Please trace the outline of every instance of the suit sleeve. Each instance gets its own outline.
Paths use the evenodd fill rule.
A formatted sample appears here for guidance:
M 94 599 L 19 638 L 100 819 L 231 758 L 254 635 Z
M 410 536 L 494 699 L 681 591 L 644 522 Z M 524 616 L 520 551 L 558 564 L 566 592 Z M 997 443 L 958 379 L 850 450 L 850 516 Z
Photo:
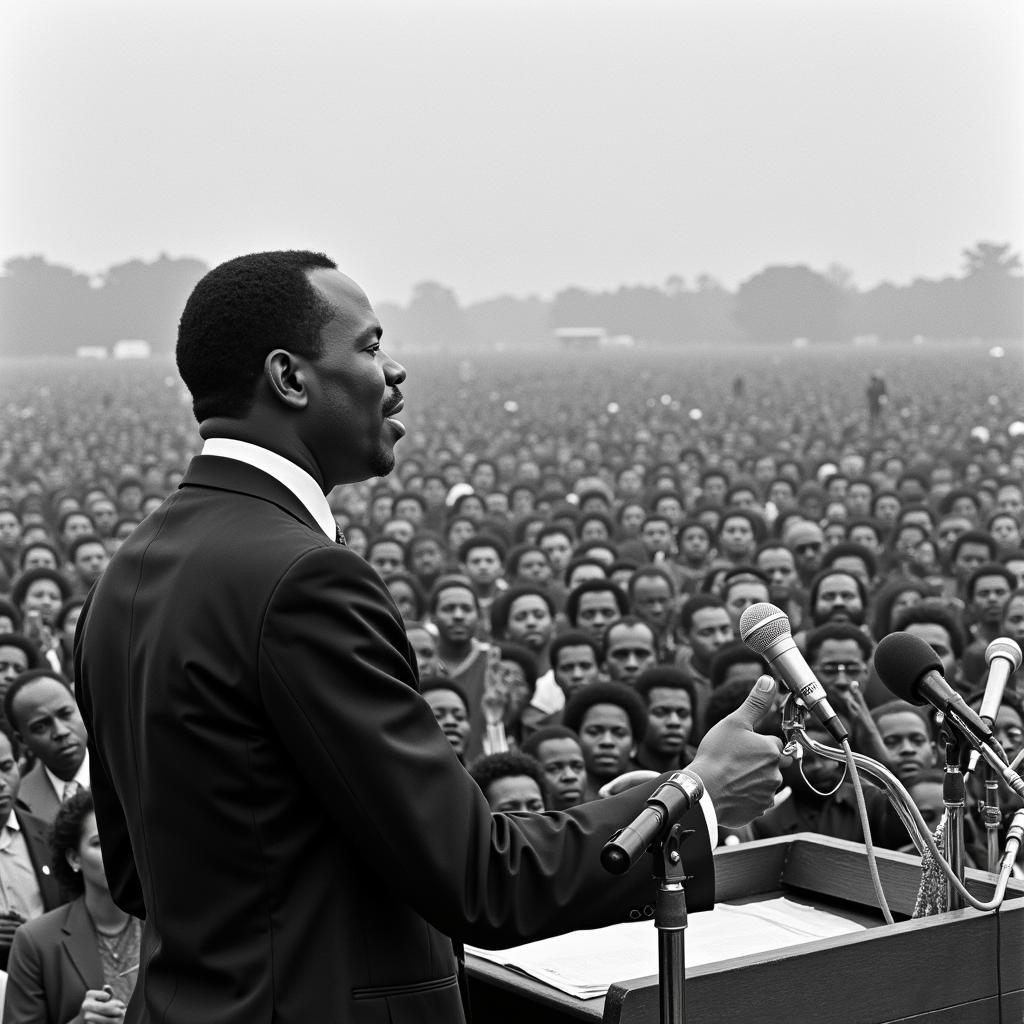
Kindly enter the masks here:
M 424 918 L 449 935 L 483 946 L 502 946 L 578 928 L 595 927 L 634 917 L 641 906 L 653 902 L 654 885 L 644 865 L 618 879 L 605 873 L 597 858 L 605 841 L 640 810 L 653 784 L 567 811 L 542 814 L 492 814 L 483 795 L 459 762 L 416 688 L 412 657 L 399 616 L 380 578 L 357 556 L 340 547 L 314 550 L 299 558 L 281 579 L 267 607 L 260 638 L 259 682 L 268 717 L 309 783 L 362 859 L 376 868 Z M 704 909 L 713 902 L 713 872 L 708 831 L 699 808 L 684 823 L 694 831 L 683 850 L 693 878 L 687 890 L 690 909 Z
M 87 674 L 82 671 L 80 640 L 82 631 L 95 589 L 87 597 L 80 616 L 74 645 L 75 677 L 79 682 L 77 698 L 88 735 L 90 787 L 94 800 L 98 830 L 102 837 L 105 873 L 112 897 L 120 908 L 143 921 L 146 916 L 145 905 L 140 881 L 130 841 L 126 819 L 101 750 L 94 740 L 92 701 L 86 683 Z
M 3 1024 L 47 1024 L 48 1012 L 40 952 L 32 936 L 22 927 L 15 932 L 8 965 L 8 977 L 3 1007 Z

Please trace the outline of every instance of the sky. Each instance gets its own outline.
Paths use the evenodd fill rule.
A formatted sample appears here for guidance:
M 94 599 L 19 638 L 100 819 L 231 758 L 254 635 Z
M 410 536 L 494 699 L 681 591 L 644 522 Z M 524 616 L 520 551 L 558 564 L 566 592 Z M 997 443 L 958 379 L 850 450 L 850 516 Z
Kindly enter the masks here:
M 709 274 L 731 289 L 770 264 L 843 265 L 860 288 L 960 273 L 962 248 L 982 239 L 1024 246 L 1024 8 L 1019 0 L 368 0 L 246 0 L 9 0 L 0 43 L 0 261 L 33 253 L 91 274 L 131 258 L 195 256 L 211 265 L 244 252 L 280 248 L 324 250 L 376 300 L 407 302 L 414 284 L 430 279 L 451 287 L 462 304 L 506 294 L 547 298 L 571 284 L 594 290 Z

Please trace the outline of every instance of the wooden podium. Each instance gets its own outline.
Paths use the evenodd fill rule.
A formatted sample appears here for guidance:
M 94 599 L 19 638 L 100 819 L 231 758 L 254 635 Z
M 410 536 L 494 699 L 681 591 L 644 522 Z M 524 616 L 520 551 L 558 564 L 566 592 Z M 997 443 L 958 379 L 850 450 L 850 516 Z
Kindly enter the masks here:
M 807 833 L 722 848 L 715 853 L 717 901 L 788 895 L 845 913 L 867 926 L 867 930 L 755 955 L 719 961 L 690 969 L 686 979 L 686 1024 L 793 1024 L 1018 1024 L 1024 1020 L 1024 883 L 1011 882 L 1000 912 L 983 913 L 970 909 L 910 920 L 921 879 L 918 857 L 878 850 L 878 868 L 896 924 L 888 927 L 878 911 L 862 845 Z M 522 1021 L 526 1024 L 562 1024 L 577 1020 L 615 1024 L 657 1024 L 659 1017 L 658 977 L 614 981 L 605 998 L 577 999 L 507 968 L 467 956 L 475 1022 Z M 968 870 L 966 887 L 981 900 L 992 899 L 995 877 L 986 872 Z

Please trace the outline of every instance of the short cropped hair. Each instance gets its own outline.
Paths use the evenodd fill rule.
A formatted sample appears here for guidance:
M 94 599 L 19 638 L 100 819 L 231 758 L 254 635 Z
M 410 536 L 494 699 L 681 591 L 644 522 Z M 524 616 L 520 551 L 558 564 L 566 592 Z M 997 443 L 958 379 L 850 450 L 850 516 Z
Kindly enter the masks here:
M 18 577 L 11 588 L 11 601 L 20 609 L 32 584 L 43 579 L 52 581 L 59 588 L 62 602 L 71 596 L 71 587 L 66 577 L 60 571 L 43 567 L 39 567 L 27 570 Z
M 698 702 L 695 688 L 692 679 L 681 669 L 668 665 L 657 665 L 645 669 L 637 678 L 633 688 L 649 706 L 651 690 L 657 687 L 682 690 L 689 695 L 692 711 L 696 711 Z
M 805 644 L 807 660 L 814 661 L 824 641 L 832 640 L 842 641 L 851 640 L 857 644 L 865 661 L 870 661 L 874 650 L 874 645 L 868 636 L 860 629 L 847 622 L 831 622 L 810 631 L 807 635 Z
M 919 603 L 900 612 L 893 624 L 893 632 L 905 631 L 908 626 L 916 624 L 937 624 L 945 629 L 950 639 L 950 644 L 955 660 L 962 656 L 966 641 L 964 631 L 956 615 L 950 607 L 937 599 L 925 599 Z
M 546 792 L 544 777 L 541 767 L 534 757 L 521 751 L 505 751 L 505 752 L 483 755 L 470 766 L 469 773 L 486 797 L 489 785 L 503 778 L 519 776 L 524 776 L 532 779 L 536 782 L 543 797 Z
M 551 596 L 544 588 L 530 584 L 517 584 L 510 587 L 496 597 L 491 606 L 490 615 L 492 634 L 496 637 L 503 637 L 507 628 L 512 604 L 519 598 L 525 596 L 536 596 L 541 598 L 547 607 L 553 621 L 558 612 Z
M 578 690 L 567 702 L 563 711 L 562 724 L 578 734 L 587 711 L 599 704 L 610 704 L 622 708 L 626 713 L 629 720 L 634 742 L 640 742 L 646 730 L 647 713 L 644 701 L 634 689 L 621 683 L 609 682 L 595 682 Z
M 442 591 L 452 588 L 461 588 L 469 591 L 478 612 L 479 612 L 479 599 L 469 578 L 460 574 L 447 574 L 440 577 L 433 586 L 429 594 L 427 608 L 431 615 L 436 611 Z
M 585 646 L 589 647 L 594 655 L 595 663 L 599 665 L 601 661 L 601 653 L 598 642 L 588 635 L 578 631 L 571 630 L 554 636 L 549 649 L 549 661 L 553 669 L 558 663 L 558 656 L 562 650 L 568 647 Z
M 541 745 L 549 740 L 570 739 L 578 744 L 580 739 L 575 731 L 563 725 L 549 725 L 538 729 L 529 736 L 523 743 L 521 747 L 523 752 L 539 759 Z
M 565 608 L 565 615 L 570 624 L 575 626 L 581 598 L 586 594 L 593 593 L 610 592 L 613 596 L 620 615 L 626 615 L 630 609 L 628 599 L 620 587 L 606 578 L 585 580 L 570 591 L 566 599 Z
M 21 732 L 20 726 L 13 714 L 13 707 L 16 697 L 24 687 L 40 679 L 51 679 L 62 684 L 73 694 L 72 686 L 65 674 L 48 667 L 39 667 L 26 670 L 13 678 L 4 697 L 3 706 L 4 717 L 14 730 Z
M 326 255 L 308 251 L 278 251 L 250 254 L 232 259 L 211 270 L 198 283 L 187 300 L 179 325 L 176 353 L 178 371 L 193 397 L 193 412 L 198 423 L 213 416 L 240 418 L 250 410 L 267 354 L 278 347 L 310 359 L 317 359 L 324 351 L 320 332 L 331 316 L 330 306 L 311 285 L 306 272 L 316 269 L 338 269 Z

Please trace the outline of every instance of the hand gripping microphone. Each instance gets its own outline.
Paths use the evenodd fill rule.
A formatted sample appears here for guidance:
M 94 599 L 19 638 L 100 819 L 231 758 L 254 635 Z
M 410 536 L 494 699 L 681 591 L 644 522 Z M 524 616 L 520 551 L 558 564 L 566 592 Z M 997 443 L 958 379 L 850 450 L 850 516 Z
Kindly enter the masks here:
M 962 696 L 947 683 L 943 675 L 941 662 L 930 646 L 918 636 L 905 632 L 897 632 L 888 635 L 879 642 L 874 655 L 874 666 L 882 683 L 896 696 L 912 704 L 919 705 L 930 704 L 944 715 L 976 749 L 980 743 L 991 743 L 993 736 L 991 728 L 976 712 L 967 705 Z
M 740 618 L 740 635 L 746 647 L 766 658 L 788 687 L 809 709 L 840 745 L 849 735 L 829 703 L 824 689 L 813 673 L 793 639 L 790 621 L 782 610 L 766 601 L 746 607 Z
M 618 875 L 629 869 L 638 857 L 660 838 L 664 839 L 667 832 L 690 808 L 698 805 L 704 793 L 703 781 L 689 769 L 682 769 L 671 774 L 649 797 L 644 808 L 631 824 L 615 833 L 602 849 L 600 858 L 605 870 Z
M 986 649 L 985 656 L 989 671 L 984 694 L 979 713 L 982 720 L 993 727 L 1000 706 L 1005 688 L 1010 676 L 1019 669 L 1022 661 L 1021 647 L 1013 640 L 1005 637 L 1001 637 L 992 641 Z M 976 750 L 971 752 L 969 762 L 969 771 L 974 772 L 981 754 Z

